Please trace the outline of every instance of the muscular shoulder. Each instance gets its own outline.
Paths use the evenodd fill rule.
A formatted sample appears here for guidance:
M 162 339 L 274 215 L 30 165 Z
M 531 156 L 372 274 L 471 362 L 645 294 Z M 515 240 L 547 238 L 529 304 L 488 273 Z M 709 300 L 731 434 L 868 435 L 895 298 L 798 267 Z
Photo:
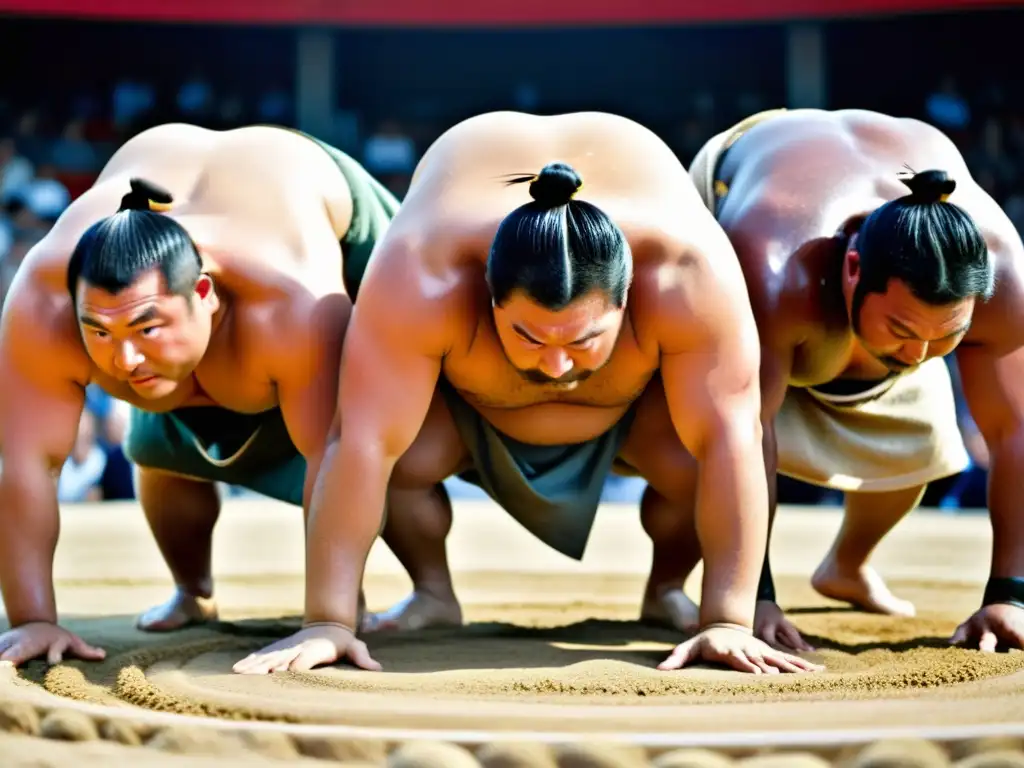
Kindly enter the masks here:
M 340 361 L 340 355 L 352 308 L 348 297 L 338 292 L 316 295 L 306 291 L 295 291 L 242 307 L 233 321 L 236 329 L 232 335 L 232 355 L 250 376 L 264 377 L 271 382 L 311 378 L 323 368 L 336 368 Z
M 806 298 L 815 291 L 806 261 L 815 250 L 826 246 L 836 232 L 825 229 L 818 214 L 809 215 L 805 205 L 794 205 L 789 198 L 766 191 L 745 201 L 741 211 L 732 217 L 727 227 L 728 236 L 736 255 L 759 326 L 781 328 L 799 320 L 800 308 L 807 305 Z
M 81 343 L 71 301 L 65 286 L 65 262 L 48 250 L 48 243 L 45 238 L 30 253 L 16 275 L 5 301 L 0 326 L 0 368 L 9 366 L 38 386 L 70 380 L 85 385 L 91 377 L 92 367 Z
M 985 239 L 995 274 L 995 293 L 987 302 L 980 302 L 976 305 L 971 329 L 964 340 L 967 345 L 986 344 L 1004 353 L 1024 346 L 1024 245 L 1017 230 L 998 204 L 982 189 L 973 185 L 960 195 L 960 188 L 950 200 L 960 205 L 975 219 Z
M 121 198 L 128 188 L 127 178 L 110 171 L 92 187 L 72 202 L 43 239 L 33 246 L 15 275 L 4 304 L 0 333 L 0 347 L 5 362 L 46 378 L 52 376 L 69 378 L 84 384 L 91 378 L 92 367 L 84 350 L 67 285 L 67 268 L 71 255 L 84 232 L 97 221 L 117 210 Z
M 478 299 L 485 280 L 483 263 L 473 257 L 465 235 L 430 225 L 418 226 L 407 209 L 404 222 L 401 213 L 375 249 L 354 304 L 353 323 L 375 328 L 375 333 L 392 334 L 433 354 L 444 355 L 464 336 L 478 310 Z
M 753 332 L 754 326 L 747 288 L 732 245 L 721 228 L 704 224 L 698 216 L 687 236 L 664 237 L 657 247 L 635 264 L 634 280 L 629 299 L 629 312 L 642 344 L 656 344 L 662 353 L 671 354 L 701 347 L 707 338 L 727 331 L 743 335 Z

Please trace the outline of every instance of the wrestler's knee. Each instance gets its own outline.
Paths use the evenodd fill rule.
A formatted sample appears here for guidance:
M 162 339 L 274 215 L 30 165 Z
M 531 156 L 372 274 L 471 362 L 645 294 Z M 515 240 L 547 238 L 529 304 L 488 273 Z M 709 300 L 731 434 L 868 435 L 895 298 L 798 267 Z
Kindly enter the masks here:
M 665 444 L 660 451 L 656 449 L 652 450 L 649 455 L 638 458 L 635 465 L 641 475 L 665 502 L 677 505 L 692 504 L 695 496 L 698 465 L 691 455 L 680 445 Z
M 660 445 L 656 444 L 636 448 L 628 453 L 630 468 L 648 483 L 640 503 L 640 520 L 643 530 L 656 545 L 662 542 L 676 542 L 693 537 L 697 466 L 693 458 L 677 440 L 677 445 Z
M 638 406 L 636 416 L 620 452 L 620 459 L 648 482 L 655 491 L 668 502 L 679 505 L 692 503 L 696 489 L 697 463 L 683 444 L 673 426 L 660 381 L 656 380 L 648 388 Z
M 695 531 L 694 499 L 672 500 L 661 494 L 654 486 L 649 486 L 645 491 L 640 504 L 640 522 L 643 530 L 653 542 L 675 542 L 692 539 Z
M 670 502 L 650 485 L 645 490 L 641 499 L 640 508 L 640 521 L 643 529 L 649 537 L 656 540 L 665 536 L 666 531 L 676 526 L 672 525 L 673 512 L 679 507 Z
M 431 488 L 464 468 L 467 462 L 468 454 L 456 425 L 440 393 L 436 391 L 425 420 L 413 444 L 397 461 L 391 476 L 391 488 L 401 490 Z
M 402 456 L 396 464 L 392 473 L 389 487 L 392 492 L 412 491 L 429 488 L 445 480 L 449 475 L 444 473 L 441 463 L 429 456 L 426 451 L 415 451 L 411 448 L 408 452 Z

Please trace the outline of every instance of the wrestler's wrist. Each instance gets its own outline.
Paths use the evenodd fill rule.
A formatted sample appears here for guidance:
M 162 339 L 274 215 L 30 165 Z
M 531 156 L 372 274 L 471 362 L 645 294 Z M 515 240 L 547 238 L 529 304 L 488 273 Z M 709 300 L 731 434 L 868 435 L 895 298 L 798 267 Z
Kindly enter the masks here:
M 301 629 L 326 628 L 343 631 L 355 636 L 356 632 L 355 626 L 344 622 L 330 621 L 304 621 Z
M 315 610 L 307 609 L 303 617 L 302 628 L 333 625 L 339 628 L 343 628 L 353 632 L 360 626 L 362 613 L 358 606 L 354 612 L 346 607 L 345 608 L 325 606 Z
M 752 627 L 741 624 L 730 622 L 712 622 L 703 625 L 700 631 L 709 631 L 715 629 L 728 629 L 741 632 L 750 635 L 754 635 Z
M 990 577 L 986 585 L 982 602 L 982 607 L 998 604 L 1005 604 L 1024 609 L 1024 577 Z
M 754 605 L 750 604 L 751 610 L 736 610 L 737 606 L 724 606 L 719 610 L 715 610 L 713 606 L 708 606 L 700 615 L 699 630 L 704 631 L 717 628 L 727 628 L 740 630 L 752 634 L 754 625 Z
M 7 616 L 8 624 L 12 629 L 29 624 L 58 624 L 58 617 L 56 609 L 48 606 L 44 607 L 35 607 L 27 606 L 20 608 L 16 605 L 10 605 Z

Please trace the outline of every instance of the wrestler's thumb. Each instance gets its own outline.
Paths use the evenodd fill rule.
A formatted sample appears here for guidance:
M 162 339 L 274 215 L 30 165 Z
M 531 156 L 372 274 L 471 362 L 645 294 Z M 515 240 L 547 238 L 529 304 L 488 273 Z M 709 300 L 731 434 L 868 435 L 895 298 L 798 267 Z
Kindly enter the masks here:
M 348 655 L 352 662 L 357 666 L 363 669 L 371 671 L 381 671 L 382 666 L 372 658 L 365 643 L 361 641 L 354 641 L 350 647 Z
M 675 648 L 671 655 L 658 665 L 658 669 L 664 671 L 676 670 L 680 669 L 692 660 L 696 654 L 696 648 L 695 637 L 681 644 Z
M 952 645 L 958 645 L 964 643 L 968 640 L 970 631 L 969 626 L 969 622 L 965 622 L 958 626 L 955 632 L 948 642 Z

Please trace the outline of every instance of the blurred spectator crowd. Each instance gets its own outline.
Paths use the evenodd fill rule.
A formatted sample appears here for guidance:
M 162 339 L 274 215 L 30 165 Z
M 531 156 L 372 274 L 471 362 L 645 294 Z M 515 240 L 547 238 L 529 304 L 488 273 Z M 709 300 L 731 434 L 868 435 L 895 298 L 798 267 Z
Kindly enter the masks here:
M 283 87 L 269 86 L 263 96 L 247 104 L 242 98 L 218 91 L 217 84 L 197 72 L 184 79 L 176 92 L 161 93 L 143 81 L 129 78 L 116 83 L 104 97 L 83 97 L 70 103 L 65 114 L 50 114 L 30 104 L 0 104 L 0 309 L 15 273 L 28 251 L 44 236 L 69 203 L 90 186 L 115 149 L 137 132 L 161 123 L 186 122 L 220 130 L 255 123 L 293 126 L 295 110 L 292 94 Z M 916 106 L 911 100 L 905 116 L 919 117 L 943 129 L 957 143 L 978 182 L 996 198 L 1019 229 L 1024 225 L 1024 113 L 1008 109 L 998 87 L 967 96 L 952 77 L 943 79 L 931 93 L 923 92 Z M 59 497 L 64 502 L 133 498 L 131 468 L 119 448 L 128 417 L 125 405 L 91 386 L 75 447 L 59 478 Z M 356 140 L 354 155 L 401 199 L 419 156 L 446 125 L 406 127 L 396 120 L 383 119 Z M 925 503 L 953 508 L 983 507 L 987 455 L 965 408 L 961 407 L 962 426 L 975 464 L 968 472 L 930 487 Z M 696 100 L 688 116 L 658 131 L 687 165 L 705 141 L 742 116 L 731 107 L 725 115 L 709 96 Z M 796 483 L 783 482 L 779 501 L 795 503 L 833 503 L 836 496 Z M 530 93 L 522 93 L 507 108 L 530 109 Z M 741 106 L 748 113 L 771 106 L 754 101 Z M 618 496 L 614 479 L 609 485 L 610 498 Z M 559 111 L 556 105 L 545 105 L 545 111 Z

